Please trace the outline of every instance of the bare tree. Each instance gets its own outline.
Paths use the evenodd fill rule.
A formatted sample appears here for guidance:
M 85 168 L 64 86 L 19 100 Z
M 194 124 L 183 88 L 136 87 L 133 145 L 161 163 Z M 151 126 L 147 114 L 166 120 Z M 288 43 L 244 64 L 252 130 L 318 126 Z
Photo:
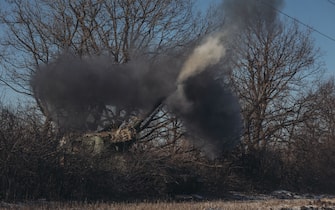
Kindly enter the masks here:
M 318 83 L 317 87 L 310 90 L 306 96 L 302 97 L 303 105 L 301 111 L 300 109 L 301 122 L 296 124 L 294 128 L 294 132 L 290 133 L 291 139 L 284 159 L 289 167 L 289 171 L 287 179 L 290 184 L 294 186 L 308 186 L 313 189 L 325 191 L 331 191 L 335 184 L 331 177 L 333 177 L 335 172 L 332 168 L 334 162 L 335 140 L 335 117 L 334 113 L 335 95 L 334 77 Z
M 304 98 L 305 102 L 300 115 L 304 116 L 304 121 L 297 126 L 296 127 L 296 131 L 293 135 L 293 140 L 292 144 L 299 148 L 308 145 L 313 145 L 315 146 L 319 144 L 328 145 L 334 145 L 335 130 L 334 129 L 335 123 L 333 106 L 335 102 L 335 89 L 334 78 L 318 83 L 318 87 L 314 90 L 311 90 L 308 95 Z
M 276 143 L 289 140 L 289 134 L 293 126 L 301 120 L 299 114 L 302 104 L 299 98 L 303 94 L 308 84 L 312 84 L 315 75 L 318 79 L 321 74 L 321 70 L 318 60 L 319 55 L 317 50 L 314 45 L 309 32 L 300 29 L 296 23 L 281 22 L 277 20 L 269 24 L 260 17 L 254 20 L 253 24 L 246 27 L 238 34 L 233 45 L 233 50 L 234 54 L 231 62 L 232 66 L 231 77 L 231 81 L 240 99 L 244 121 L 244 142 L 247 150 L 260 149 L 264 149 Z
M 36 90 L 30 86 L 30 81 L 33 75 L 43 66 L 48 64 L 66 51 L 81 57 L 100 55 L 109 57 L 114 63 L 126 63 L 130 60 L 140 56 L 154 57 L 164 52 L 177 51 L 195 40 L 206 32 L 205 22 L 201 17 L 195 15 L 194 1 L 164 0 L 129 0 L 125 1 L 121 0 L 113 1 L 91 0 L 80 1 L 60 0 L 55 1 L 43 0 L 16 0 L 5 2 L 6 6 L 1 8 L 0 21 L 4 30 L 0 44 L 1 49 L 3 53 L 1 63 L 3 70 L 0 81 L 17 92 L 32 96 L 49 122 L 51 117 L 46 104 L 37 95 Z M 101 108 L 101 103 L 96 106 L 87 108 L 84 112 L 106 112 L 111 109 L 107 107 Z M 117 114 L 110 112 L 114 121 L 123 121 L 119 114 L 123 109 L 119 109 Z
M 107 55 L 116 63 L 125 63 L 138 54 L 155 54 L 180 47 L 191 42 L 205 31 L 204 24 L 201 24 L 201 18 L 194 17 L 194 4 L 193 0 L 181 1 L 169 1 L 163 0 L 157 1 L 147 0 L 111 1 L 91 0 L 79 1 L 59 0 L 55 1 L 41 0 L 28 1 L 24 0 L 7 1 L 0 14 L 0 22 L 3 28 L 0 46 L 3 53 L 2 58 L 3 73 L 0 81 L 18 92 L 30 95 L 35 95 L 29 86 L 29 80 L 39 66 L 48 63 L 60 54 L 66 51 L 82 56 L 97 55 Z

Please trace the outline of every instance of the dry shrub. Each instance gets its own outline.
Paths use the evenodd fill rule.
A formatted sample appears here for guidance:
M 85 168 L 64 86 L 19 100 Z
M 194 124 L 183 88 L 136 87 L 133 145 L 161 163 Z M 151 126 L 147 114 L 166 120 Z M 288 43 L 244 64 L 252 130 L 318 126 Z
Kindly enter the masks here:
M 321 192 L 334 193 L 335 185 L 334 178 L 335 172 L 333 168 L 335 157 L 335 145 L 330 138 L 326 141 L 311 141 L 297 142 L 282 153 L 276 150 L 250 151 L 246 154 L 237 149 L 233 153 L 227 154 L 214 160 L 209 159 L 182 138 L 164 143 L 153 141 L 140 141 L 134 144 L 130 150 L 122 152 L 108 151 L 92 154 L 84 150 L 73 153 L 67 153 L 59 149 L 60 138 L 54 133 L 51 125 L 42 122 L 40 116 L 33 110 L 23 109 L 15 112 L 1 107 L 0 112 L 0 200 L 16 200 L 45 198 L 55 200 L 112 200 L 123 201 L 157 199 L 169 199 L 180 194 L 199 194 L 209 198 L 223 197 L 228 190 L 249 191 L 253 190 L 264 191 L 269 191 L 281 188 L 297 191 Z
M 286 163 L 285 166 L 285 172 L 288 172 L 282 176 L 286 186 L 297 191 L 305 192 L 320 193 L 328 193 L 332 194 L 335 193 L 335 182 L 333 178 L 335 175 L 335 171 L 334 167 L 335 161 L 335 145 L 333 141 L 328 141 L 320 142 L 315 140 L 308 143 L 296 142 L 295 148 L 293 147 L 292 151 L 285 156 L 284 159 Z
M 41 196 L 45 196 L 56 191 L 57 185 L 57 159 L 58 155 L 56 150 L 57 144 L 50 130 L 38 120 L 37 115 L 34 111 L 27 108 L 20 111 L 14 112 L 1 106 L 0 113 L 0 164 L 0 199 L 26 199 L 37 198 Z
M 272 191 L 280 188 L 282 181 L 282 174 L 286 172 L 283 171 L 284 163 L 281 157 L 280 153 L 275 150 L 266 149 L 258 150 L 251 150 L 246 153 L 237 148 L 234 152 L 228 155 L 227 159 L 231 162 L 228 168 L 231 172 L 231 176 L 234 177 L 228 184 L 233 190 L 244 191 Z
M 7 200 L 37 199 L 42 198 L 57 200 L 104 200 L 165 199 L 172 197 L 176 194 L 191 194 L 200 192 L 203 182 L 219 177 L 218 171 L 213 174 L 206 164 L 210 165 L 202 155 L 189 144 L 182 140 L 161 144 L 154 141 L 136 143 L 131 150 L 123 152 L 107 151 L 97 154 L 92 154 L 83 150 L 70 153 L 60 149 L 59 144 L 61 137 L 57 136 L 50 124 L 44 123 L 36 112 L 24 109 L 15 112 L 2 108 L 0 112 L 1 121 L 0 134 L 0 199 Z

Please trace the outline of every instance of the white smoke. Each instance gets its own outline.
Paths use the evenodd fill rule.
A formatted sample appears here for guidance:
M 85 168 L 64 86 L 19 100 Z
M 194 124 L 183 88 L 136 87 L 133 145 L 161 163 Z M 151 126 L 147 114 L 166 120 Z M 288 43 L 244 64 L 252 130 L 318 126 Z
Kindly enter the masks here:
M 220 60 L 225 54 L 225 48 L 222 42 L 223 34 L 221 33 L 217 33 L 217 34 L 207 37 L 203 43 L 195 48 L 193 52 L 188 58 L 184 64 L 180 73 L 178 77 L 177 82 L 179 84 L 181 83 L 191 76 L 198 74 L 204 70 L 209 66 L 218 63 Z
M 222 151 L 230 151 L 239 141 L 240 132 L 241 128 L 240 107 L 236 98 L 229 88 L 223 86 L 220 81 L 215 79 L 210 70 L 223 59 L 226 53 L 225 41 L 231 33 L 227 31 L 208 36 L 201 44 L 195 47 L 193 51 L 183 64 L 180 72 L 176 81 L 177 88 L 166 100 L 169 108 L 181 118 L 196 147 L 200 147 L 207 154 L 209 158 L 214 158 L 221 154 Z M 216 68 L 223 70 L 220 66 L 216 66 Z

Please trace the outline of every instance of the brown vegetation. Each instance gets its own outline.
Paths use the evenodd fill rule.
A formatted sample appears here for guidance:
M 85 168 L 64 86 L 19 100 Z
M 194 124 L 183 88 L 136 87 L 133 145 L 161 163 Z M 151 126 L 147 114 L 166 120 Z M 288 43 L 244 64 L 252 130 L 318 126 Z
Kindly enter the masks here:
M 163 202 L 156 202 L 152 203 L 148 202 L 134 203 L 106 203 L 100 202 L 94 203 L 66 202 L 68 203 L 52 202 L 47 202 L 43 201 L 27 204 L 3 204 L 1 208 L 18 208 L 23 210 L 28 209 L 35 209 L 39 210 L 52 209 L 88 209 L 86 210 L 95 209 L 108 209 L 131 210 L 140 210 L 144 209 L 153 210 L 157 209 L 168 210 L 172 209 L 179 210 L 209 210 L 213 209 L 242 210 L 266 210 L 271 209 L 275 210 L 294 209 L 314 209 L 318 208 L 327 209 L 333 209 L 335 206 L 335 199 L 330 199 L 314 200 L 310 199 L 282 200 L 270 199 L 272 200 L 250 201 L 222 201 L 200 202 L 184 202 L 180 203 L 170 202 L 169 203 Z
M 270 28 L 261 13 L 251 21 L 254 27 L 245 26 L 229 43 L 230 50 L 221 64 L 229 72 L 218 72 L 217 76 L 232 87 L 240 100 L 244 129 L 240 143 L 234 150 L 211 159 L 192 144 L 181 119 L 170 113 L 161 101 L 151 110 L 144 112 L 94 103 L 82 109 L 87 121 L 89 115 L 99 122 L 91 131 L 64 132 L 57 126 L 57 122 L 50 113 L 51 105 L 38 96 L 29 83 L 33 74 L 54 60 L 65 51 L 72 52 L 80 57 L 101 55 L 109 57 L 116 64 L 127 63 L 134 55 L 143 54 L 152 60 L 167 52 L 180 55 L 180 51 L 188 52 L 189 45 L 199 41 L 199 37 L 214 31 L 213 26 L 222 25 L 222 20 L 205 21 L 193 13 L 193 1 L 148 0 L 144 1 L 81 1 L 13 0 L 9 2 L 13 11 L 0 10 L 0 22 L 6 26 L 0 45 L 3 54 L 0 61 L 3 68 L 0 81 L 18 92 L 28 95 L 37 102 L 31 107 L 18 107 L 14 110 L 0 106 L 0 200 L 12 201 L 45 199 L 50 200 L 62 200 L 95 201 L 174 200 L 176 195 L 197 194 L 209 199 L 224 197 L 229 190 L 269 192 L 278 188 L 301 192 L 335 193 L 335 162 L 335 88 L 333 79 L 326 81 L 320 81 L 319 53 L 313 43 L 309 33 L 301 29 L 294 23 L 286 23 L 274 18 Z M 266 203 L 216 203 L 141 204 L 88 204 L 84 208 L 111 207 L 131 209 L 153 208 L 198 209 L 209 208 L 253 208 L 258 205 L 269 205 Z M 123 139 L 116 134 L 124 131 L 124 127 L 130 128 L 130 134 Z M 78 114 L 70 109 L 67 118 Z M 103 127 L 104 131 L 98 130 L 99 125 Z M 63 141 L 67 142 L 66 146 L 61 146 Z
M 86 144 L 78 143 L 87 148 L 73 151 L 64 150 L 58 145 L 62 137 L 57 137 L 51 128 L 47 129 L 40 121 L 36 113 L 27 111 L 13 112 L 3 107 L 1 111 L 0 148 L 0 164 L 1 190 L 0 195 L 2 200 L 20 200 L 45 198 L 49 200 L 110 200 L 121 201 L 127 200 L 174 199 L 176 195 L 188 195 L 197 194 L 209 199 L 224 197 L 228 190 L 269 192 L 279 188 L 283 188 L 299 192 L 309 192 L 334 193 L 333 171 L 331 167 L 334 159 L 334 148 L 331 141 L 324 141 L 316 142 L 311 139 L 304 138 L 303 150 L 297 142 L 289 147 L 265 152 L 244 154 L 240 152 L 238 148 L 234 152 L 213 160 L 209 160 L 183 138 L 158 143 L 153 141 L 142 141 L 136 143 L 127 151 L 116 152 L 107 148 L 99 153 L 93 153 Z M 286 153 L 281 153 L 285 149 Z

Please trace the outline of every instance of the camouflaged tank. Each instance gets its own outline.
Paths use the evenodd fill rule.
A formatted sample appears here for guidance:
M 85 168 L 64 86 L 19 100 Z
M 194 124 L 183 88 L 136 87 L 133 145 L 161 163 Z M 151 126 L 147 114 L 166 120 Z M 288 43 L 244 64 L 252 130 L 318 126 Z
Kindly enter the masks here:
M 59 148 L 67 154 L 71 154 L 86 153 L 90 155 L 95 155 L 100 154 L 104 152 L 124 152 L 128 151 L 136 139 L 136 134 L 135 130 L 131 128 L 125 127 L 126 128 L 112 129 L 109 131 L 98 132 L 94 132 L 81 134 L 69 134 L 63 137 L 60 142 Z

